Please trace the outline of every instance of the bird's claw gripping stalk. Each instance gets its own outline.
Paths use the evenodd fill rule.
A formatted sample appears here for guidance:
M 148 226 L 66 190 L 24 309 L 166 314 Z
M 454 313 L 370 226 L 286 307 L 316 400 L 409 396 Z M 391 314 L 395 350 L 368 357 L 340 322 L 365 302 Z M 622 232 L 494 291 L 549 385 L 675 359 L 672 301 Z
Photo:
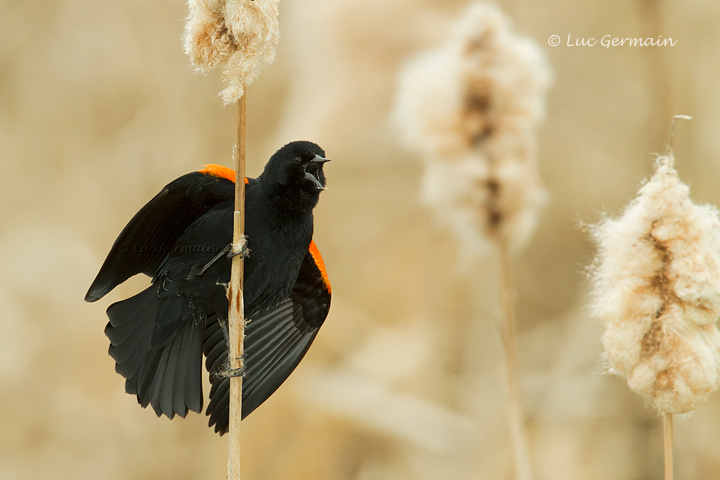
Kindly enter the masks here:
M 246 235 L 242 235 L 238 244 L 231 244 L 226 247 L 228 249 L 227 254 L 227 258 L 233 258 L 239 255 L 243 258 L 248 258 L 250 251 L 248 248 L 248 238 Z
M 236 377 L 244 377 L 246 371 L 245 360 L 245 356 L 243 355 L 239 357 L 241 365 L 239 368 L 229 368 L 229 363 L 230 365 L 229 358 L 226 364 L 218 373 L 220 376 L 227 378 Z

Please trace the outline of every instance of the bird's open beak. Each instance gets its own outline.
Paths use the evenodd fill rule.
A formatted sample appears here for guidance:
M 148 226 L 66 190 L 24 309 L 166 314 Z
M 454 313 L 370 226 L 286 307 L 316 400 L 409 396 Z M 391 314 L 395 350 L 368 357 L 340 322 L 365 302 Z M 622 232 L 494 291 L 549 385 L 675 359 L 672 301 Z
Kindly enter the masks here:
M 309 169 L 312 171 L 305 171 L 305 178 L 313 183 L 318 190 L 323 190 L 326 188 L 323 184 L 318 177 L 318 173 L 324 163 L 328 162 L 331 160 L 320 156 L 316 154 L 314 158 L 310 162 L 309 166 L 317 163 L 318 167 Z

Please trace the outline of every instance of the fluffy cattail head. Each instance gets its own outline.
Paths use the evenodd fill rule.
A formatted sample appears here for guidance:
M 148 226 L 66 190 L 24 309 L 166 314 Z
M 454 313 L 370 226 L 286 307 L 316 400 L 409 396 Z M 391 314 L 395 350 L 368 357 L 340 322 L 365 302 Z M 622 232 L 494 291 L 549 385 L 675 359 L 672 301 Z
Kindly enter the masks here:
M 421 53 L 408 61 L 400 76 L 393 120 L 400 126 L 405 144 L 421 153 L 444 156 L 465 152 L 469 149 L 497 141 L 509 141 L 505 136 L 515 137 L 532 132 L 544 118 L 545 93 L 549 85 L 551 75 L 545 58 L 535 42 L 514 32 L 508 20 L 496 6 L 480 2 L 471 5 L 455 25 L 446 43 L 435 49 Z
M 611 371 L 625 377 L 631 389 L 649 399 L 661 413 L 684 413 L 692 410 L 720 385 L 720 335 L 716 325 L 720 312 L 720 221 L 715 207 L 694 204 L 690 199 L 688 187 L 680 181 L 674 166 L 674 159 L 671 155 L 659 158 L 655 174 L 640 190 L 637 196 L 618 219 L 606 219 L 594 228 L 594 236 L 600 250 L 594 268 L 592 314 L 605 325 L 603 345 Z
M 446 44 L 417 56 L 408 63 L 400 76 L 394 114 L 395 123 L 400 127 L 405 143 L 425 158 L 427 165 L 423 196 L 427 204 L 438 210 L 440 220 L 453 229 L 468 251 L 481 251 L 489 242 L 500 240 L 516 247 L 522 244 L 532 231 L 546 198 L 535 163 L 535 132 L 544 115 L 545 93 L 550 83 L 550 73 L 544 57 L 534 41 L 515 34 L 506 18 L 494 5 L 474 3 L 457 24 Z
M 262 69 L 274 61 L 276 49 L 279 40 L 278 9 L 279 0 L 189 0 L 189 14 L 184 37 L 185 50 L 196 67 L 205 73 L 220 65 L 225 65 L 223 79 L 227 86 L 221 93 L 226 104 L 233 102 L 242 97 L 245 87 L 254 81 Z

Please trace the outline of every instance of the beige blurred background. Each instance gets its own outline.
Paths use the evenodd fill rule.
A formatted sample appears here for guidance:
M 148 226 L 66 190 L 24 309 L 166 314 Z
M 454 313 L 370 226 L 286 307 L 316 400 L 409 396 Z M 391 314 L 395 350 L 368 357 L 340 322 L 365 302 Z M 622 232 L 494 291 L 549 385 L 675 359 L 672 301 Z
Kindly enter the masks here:
M 438 230 L 417 199 L 422 163 L 402 149 L 389 122 L 396 71 L 408 55 L 442 40 L 450 22 L 467 3 L 459 0 L 308 0 L 281 2 L 281 43 L 277 60 L 248 91 L 248 176 L 256 176 L 273 150 L 293 139 L 315 140 L 334 161 L 326 167 L 330 186 L 316 211 L 316 235 L 333 283 L 333 308 L 311 352 L 283 387 L 243 424 L 243 478 L 248 480 L 303 479 L 511 479 L 512 463 L 504 420 L 504 393 L 498 326 L 497 265 L 493 257 L 466 266 L 452 237 Z M 148 280 L 138 277 L 94 305 L 81 300 L 111 244 L 128 219 L 167 182 L 210 161 L 230 165 L 235 123 L 234 108 L 221 108 L 219 75 L 194 74 L 180 44 L 186 6 L 181 0 L 0 0 L 0 451 L 0 479 L 224 479 L 227 443 L 207 429 L 205 415 L 170 421 L 138 406 L 114 371 L 103 332 L 106 306 L 139 290 Z M 678 168 L 696 200 L 720 204 L 720 88 L 720 4 L 709 0 L 667 1 L 610 0 L 593 2 L 516 0 L 500 2 L 519 30 L 537 39 L 553 66 L 556 80 L 548 98 L 548 119 L 540 134 L 540 166 L 552 200 L 529 247 L 513 261 L 520 329 L 520 354 L 533 460 L 539 479 L 656 479 L 662 476 L 661 419 L 618 379 L 602 375 L 600 327 L 588 318 L 586 268 L 594 253 L 582 222 L 595 222 L 602 211 L 617 212 L 651 171 L 654 152 L 663 152 L 672 113 L 695 116 L 679 126 L 676 141 Z M 720 478 L 720 394 L 716 394 L 693 414 L 676 421 L 676 474 L 683 479 Z M 563 38 L 666 36 L 678 41 L 673 48 L 548 47 L 547 39 L 555 34 Z

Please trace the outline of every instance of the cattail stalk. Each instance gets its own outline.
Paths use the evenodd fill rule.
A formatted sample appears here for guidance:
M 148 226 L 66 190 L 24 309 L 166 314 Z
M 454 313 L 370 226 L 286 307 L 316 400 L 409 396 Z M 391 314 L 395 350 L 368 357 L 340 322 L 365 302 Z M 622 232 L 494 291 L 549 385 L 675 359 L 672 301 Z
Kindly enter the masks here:
M 664 465 L 664 480 L 674 480 L 673 455 L 673 414 L 666 412 L 663 415 Z M 675 115 L 670 130 L 668 145 L 668 153 L 671 154 L 673 149 L 675 132 L 678 119 L 691 120 L 692 117 L 684 115 Z
M 673 467 L 673 415 L 670 413 L 665 413 L 663 416 L 664 449 L 664 480 L 673 480 L 674 476 Z
M 244 351 L 244 330 L 245 326 L 243 292 L 244 286 L 244 261 L 242 255 L 237 255 L 232 259 L 231 278 L 227 292 L 229 303 L 229 315 L 228 319 L 230 372 L 239 372 L 243 366 L 242 356 Z M 233 237 L 233 252 L 238 253 L 243 250 L 245 223 L 245 176 L 246 154 L 246 101 L 247 91 L 237 102 L 237 132 L 234 152 L 236 172 L 235 189 L 235 203 Z M 229 396 L 229 428 L 228 459 L 227 480 L 240 480 L 241 429 L 242 409 L 242 375 L 234 375 L 229 378 L 230 383 Z
M 501 298 L 503 319 L 501 328 L 502 334 L 503 351 L 505 355 L 506 378 L 508 393 L 508 401 L 507 410 L 510 438 L 513 446 L 516 477 L 520 480 L 532 480 L 533 472 L 525 422 L 525 414 L 522 396 L 519 371 L 517 364 L 516 318 L 508 247 L 506 242 L 498 242 L 500 257 Z
M 242 377 L 238 373 L 242 371 L 243 363 L 245 318 L 244 314 L 243 291 L 244 261 L 240 253 L 244 252 L 245 206 L 246 112 L 246 89 L 258 76 L 262 68 L 273 62 L 279 37 L 278 12 L 279 0 L 188 0 L 189 14 L 185 30 L 184 46 L 193 63 L 201 72 L 206 73 L 221 65 L 225 66 L 222 77 L 227 87 L 220 93 L 226 105 L 237 101 L 237 131 L 234 155 L 236 173 L 233 236 L 233 254 L 231 277 L 227 292 L 229 302 L 228 325 L 230 387 L 229 396 L 229 415 L 228 480 L 240 480 L 240 459 L 242 404 Z

